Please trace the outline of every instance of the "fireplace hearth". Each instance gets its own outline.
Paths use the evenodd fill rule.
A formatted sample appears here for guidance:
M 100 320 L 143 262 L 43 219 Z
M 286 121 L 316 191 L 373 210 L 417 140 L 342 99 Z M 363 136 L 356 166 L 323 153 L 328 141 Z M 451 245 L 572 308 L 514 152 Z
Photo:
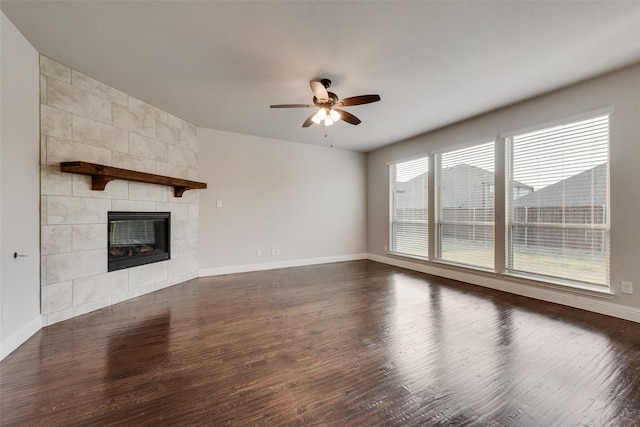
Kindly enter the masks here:
M 113 212 L 108 212 L 108 272 L 162 261 L 170 259 L 170 227 L 171 221 L 170 212 Z

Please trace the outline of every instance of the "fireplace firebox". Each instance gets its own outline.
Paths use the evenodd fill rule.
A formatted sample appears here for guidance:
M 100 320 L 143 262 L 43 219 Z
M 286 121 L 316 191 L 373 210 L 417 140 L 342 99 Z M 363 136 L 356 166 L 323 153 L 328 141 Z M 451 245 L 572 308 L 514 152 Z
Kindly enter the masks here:
M 170 227 L 171 221 L 170 212 L 113 212 L 108 212 L 108 271 L 113 271 L 170 259 Z

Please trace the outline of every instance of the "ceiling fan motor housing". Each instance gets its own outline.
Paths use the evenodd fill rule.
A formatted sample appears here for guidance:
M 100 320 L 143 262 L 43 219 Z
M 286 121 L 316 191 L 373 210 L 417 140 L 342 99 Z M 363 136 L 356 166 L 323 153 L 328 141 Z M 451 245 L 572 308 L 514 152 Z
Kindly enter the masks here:
M 338 96 L 335 93 L 327 91 L 329 100 L 325 102 L 319 102 L 317 98 L 314 95 L 313 100 L 314 104 L 319 107 L 330 108 L 339 100 Z

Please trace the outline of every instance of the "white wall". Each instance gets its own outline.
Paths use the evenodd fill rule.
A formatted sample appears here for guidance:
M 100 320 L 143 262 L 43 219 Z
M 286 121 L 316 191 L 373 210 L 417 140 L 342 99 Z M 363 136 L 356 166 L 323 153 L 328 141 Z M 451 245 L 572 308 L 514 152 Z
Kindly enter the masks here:
M 200 270 L 201 276 L 331 261 L 363 258 L 366 251 L 366 155 L 332 148 L 307 145 L 200 128 L 198 132 L 200 143 L 200 178 L 208 184 L 208 189 L 200 194 Z M 272 249 L 280 249 L 280 255 L 272 255 Z M 262 257 L 255 256 L 258 249 L 262 251 Z M 222 207 L 217 207 L 217 200 L 222 201 Z
M 3 313 L 0 329 L 0 360 L 6 356 L 41 328 L 39 289 L 39 270 L 40 266 L 39 241 L 39 86 L 38 53 L 7 18 L 2 12 L 0 18 L 1 41 L 0 142 L 0 303 Z M 13 252 L 28 256 L 13 259 Z
M 640 265 L 638 261 L 640 236 L 640 192 L 637 187 L 640 179 L 640 66 L 638 65 L 558 91 L 427 134 L 380 149 L 369 154 L 368 163 L 368 250 L 373 259 L 398 264 L 428 272 L 603 313 L 640 321 Z M 444 147 L 494 136 L 502 132 L 518 129 L 601 108 L 608 106 L 615 108 L 611 118 L 611 142 L 610 147 L 611 171 L 610 192 L 611 202 L 611 289 L 614 295 L 609 299 L 516 283 L 504 278 L 469 274 L 428 263 L 407 263 L 386 255 L 384 248 L 388 241 L 388 188 L 389 184 L 387 162 L 425 154 Z M 634 282 L 636 292 L 632 295 L 620 294 L 621 280 Z

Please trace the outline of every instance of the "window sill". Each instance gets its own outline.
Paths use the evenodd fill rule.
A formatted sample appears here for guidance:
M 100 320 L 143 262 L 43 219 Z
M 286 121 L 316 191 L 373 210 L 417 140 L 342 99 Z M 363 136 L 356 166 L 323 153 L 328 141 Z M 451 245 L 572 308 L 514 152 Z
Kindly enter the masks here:
M 439 259 L 435 259 L 431 261 L 436 265 L 440 265 L 457 269 L 464 271 L 468 271 L 487 274 L 494 275 L 496 274 L 495 270 L 490 268 L 461 263 L 458 263 Z
M 429 261 L 429 258 L 420 256 L 407 254 L 398 252 L 388 251 L 387 250 L 387 255 L 388 255 L 415 260 L 422 261 Z
M 573 292 L 607 299 L 611 299 L 614 295 L 610 288 L 603 285 L 599 286 L 579 283 L 566 280 L 549 278 L 540 276 L 517 272 L 508 272 L 501 275 L 502 277 L 526 284 L 534 285 Z
M 422 257 L 395 252 L 387 251 L 387 255 L 409 260 L 422 261 L 426 266 L 446 268 L 448 270 L 474 274 L 480 277 L 489 277 L 517 285 L 523 285 L 559 291 L 569 292 L 609 300 L 615 295 L 610 288 L 603 286 L 585 284 L 581 283 L 518 272 L 497 273 L 493 270 L 453 263 L 445 262 L 438 260 L 430 260 L 426 257 Z M 481 283 L 469 282 L 475 284 Z

